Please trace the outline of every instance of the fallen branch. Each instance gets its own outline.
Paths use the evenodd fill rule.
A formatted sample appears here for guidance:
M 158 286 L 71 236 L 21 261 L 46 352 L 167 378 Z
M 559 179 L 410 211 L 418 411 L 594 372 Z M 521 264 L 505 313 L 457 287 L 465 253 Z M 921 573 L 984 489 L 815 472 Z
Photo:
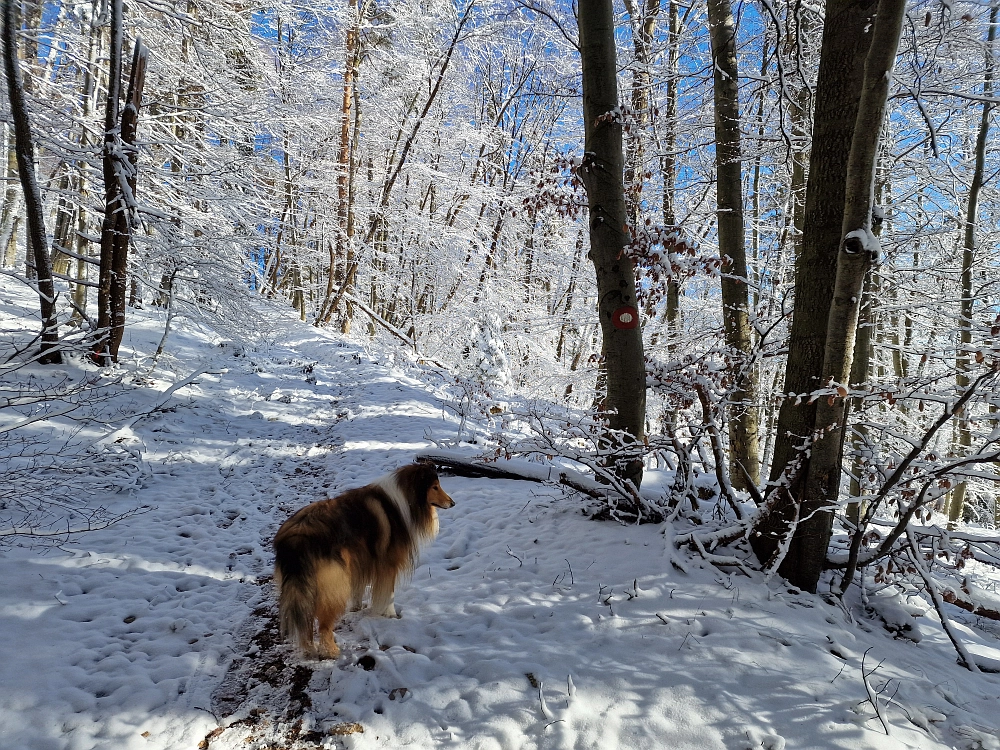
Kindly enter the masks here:
M 958 654 L 960 663 L 970 671 L 976 673 L 980 672 L 979 667 L 953 629 L 950 620 L 944 611 L 942 595 L 936 583 L 924 566 L 918 546 L 911 531 L 907 530 L 906 535 L 908 542 L 907 552 L 917 572 L 923 581 L 946 634 L 951 641 Z
M 747 532 L 749 524 L 745 522 L 736 525 L 724 527 L 713 531 L 695 531 L 674 536 L 673 540 L 675 546 L 688 545 L 708 545 L 711 550 L 720 545 L 730 543 L 744 536 Z M 696 544 L 695 537 L 698 541 Z
M 349 293 L 344 292 L 343 297 L 367 314 L 371 319 L 411 348 L 416 352 L 417 348 L 416 342 L 393 326 L 364 303 Z
M 166 403 L 176 391 L 190 384 L 198 377 L 209 372 L 210 363 L 199 368 L 183 379 L 172 385 L 160 394 L 158 399 L 150 410 L 134 416 L 123 425 L 94 443 L 95 446 L 114 442 L 121 436 L 125 435 L 128 430 L 141 420 L 149 417 L 161 410 Z
M 940 592 L 942 600 L 971 613 L 975 615 L 996 621 L 1000 621 L 1000 610 L 990 608 L 965 598 L 953 589 L 944 589 Z
M 477 461 L 442 453 L 420 453 L 415 456 L 416 462 L 424 461 L 433 463 L 437 466 L 447 468 L 449 472 L 459 476 L 530 481 L 563 485 L 596 499 L 605 499 L 610 489 L 596 483 L 591 484 L 584 476 L 573 477 L 567 470 L 560 470 L 556 467 L 540 467 L 536 469 L 506 462 L 510 468 L 503 468 L 496 464 Z

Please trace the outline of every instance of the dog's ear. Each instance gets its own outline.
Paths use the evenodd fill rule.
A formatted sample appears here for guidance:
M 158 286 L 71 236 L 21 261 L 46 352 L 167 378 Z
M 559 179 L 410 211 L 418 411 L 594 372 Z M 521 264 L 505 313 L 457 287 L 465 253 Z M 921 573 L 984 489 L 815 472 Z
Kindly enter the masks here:
M 437 468 L 435 463 L 430 460 L 425 460 L 417 463 L 417 464 L 421 478 L 427 480 L 427 487 L 431 486 L 434 482 L 438 480 Z
M 422 479 L 429 476 L 430 480 L 427 486 L 432 485 L 434 481 L 438 480 L 437 466 L 435 462 L 427 457 L 416 461 L 414 465 L 420 468 L 419 474 Z

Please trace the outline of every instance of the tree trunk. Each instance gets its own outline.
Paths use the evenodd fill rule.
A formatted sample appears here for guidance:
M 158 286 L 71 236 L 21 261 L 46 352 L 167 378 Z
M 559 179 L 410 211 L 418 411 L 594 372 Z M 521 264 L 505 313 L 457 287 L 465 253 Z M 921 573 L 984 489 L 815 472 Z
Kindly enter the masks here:
M 625 6 L 631 20 L 634 52 L 634 65 L 631 98 L 632 115 L 635 119 L 635 126 L 631 131 L 627 141 L 625 168 L 625 182 L 627 215 L 633 227 L 639 227 L 641 220 L 641 197 L 645 168 L 645 146 L 644 139 L 648 137 L 650 90 L 652 85 L 651 74 L 651 49 L 656 22 L 660 7 L 660 0 L 644 0 L 641 9 L 634 0 L 625 0 Z
M 730 365 L 735 383 L 729 408 L 730 474 L 734 488 L 746 490 L 751 482 L 755 488 L 759 481 L 758 412 L 756 404 L 756 383 L 755 370 L 749 361 L 752 347 L 750 327 L 741 176 L 741 153 L 735 25 L 729 0 L 708 0 L 709 23 L 714 64 L 714 86 L 719 252 L 723 259 L 721 283 L 725 337 L 733 360 Z
M 864 283 L 849 381 L 852 388 L 863 387 L 869 378 L 875 321 L 873 295 L 879 284 L 877 273 L 873 270 L 866 278 Z M 850 482 L 850 498 L 855 500 L 848 504 L 846 515 L 848 521 L 857 527 L 864 509 L 864 504 L 861 499 L 863 493 L 861 481 L 866 462 L 865 449 L 868 437 L 867 427 L 863 423 L 855 425 L 851 433 L 851 443 L 853 455 Z M 878 180 L 875 191 L 874 206 L 881 206 L 884 198 L 885 180 Z M 873 217 L 872 224 L 872 232 L 876 237 L 880 237 L 884 221 Z M 849 409 L 859 409 L 862 404 L 862 398 L 853 398 Z
M 585 131 L 585 157 L 580 172 L 588 197 L 591 248 L 589 256 L 595 267 L 599 299 L 598 311 L 602 330 L 606 369 L 607 401 L 610 429 L 624 431 L 632 441 L 640 441 L 644 438 L 646 393 L 642 335 L 639 327 L 634 264 L 625 252 L 628 242 L 623 176 L 622 127 L 619 111 L 613 4 L 610 0 L 580 0 L 578 20 L 583 86 L 583 111 Z M 638 487 L 642 478 L 642 462 L 633 460 L 620 468 L 620 474 Z
M 123 0 L 110 0 L 110 33 L 107 99 L 106 103 L 102 166 L 105 189 L 105 214 L 102 227 L 98 287 L 98 338 L 95 344 L 94 356 L 96 361 L 103 366 L 110 366 L 112 362 L 109 346 L 112 321 L 111 295 L 115 237 L 122 230 L 119 221 L 125 214 L 121 199 L 121 189 L 116 172 L 115 150 L 118 144 L 118 135 L 122 66 L 123 24 Z
M 878 146 L 907 0 L 880 0 L 864 70 L 863 85 L 849 158 L 841 246 L 838 256 L 834 298 L 829 312 L 823 371 L 823 384 L 838 389 L 836 393 L 817 399 L 814 443 L 799 514 L 800 521 L 793 539 L 799 549 L 793 565 L 782 572 L 789 581 L 805 590 L 814 592 L 824 566 L 840 484 L 847 399 L 846 385 L 850 373 L 864 279 L 872 262 L 878 255 L 878 242 L 872 232 L 872 215 Z
M 792 83 L 793 92 L 789 99 L 789 114 L 791 126 L 791 169 L 790 196 L 794 255 L 797 259 L 801 250 L 805 220 L 807 173 L 810 149 L 810 117 L 809 104 L 812 95 L 809 86 L 796 75 Z M 815 28 L 814 11 L 801 7 L 800 2 L 789 0 L 788 8 L 786 56 L 790 59 L 801 53 L 798 47 L 799 40 L 812 34 Z
M 42 201 L 34 166 L 34 144 L 20 75 L 16 36 L 17 30 L 15 9 L 13 0 L 3 0 L 3 55 L 11 113 L 14 123 L 16 156 L 19 176 L 25 201 L 29 245 L 34 254 L 34 261 L 40 305 L 42 329 L 39 361 L 43 364 L 62 364 L 62 357 L 58 345 L 58 322 L 56 308 L 56 293 L 50 267 Z
M 356 179 L 358 164 L 359 136 L 361 129 L 361 120 L 362 116 L 360 99 L 355 88 L 353 93 L 354 99 L 353 116 L 354 118 L 348 168 L 346 231 L 346 250 L 345 265 L 347 273 L 345 279 L 348 290 L 353 290 L 355 285 L 358 266 L 356 259 L 356 254 L 354 238 L 356 232 L 354 199 L 356 191 Z M 345 316 L 340 330 L 345 334 L 349 333 L 353 314 L 353 307 L 348 303 Z
M 994 4 L 990 11 L 987 40 L 985 51 L 984 96 L 982 116 L 976 144 L 974 173 L 969 192 L 964 238 L 961 280 L 962 291 L 956 366 L 958 390 L 962 391 L 969 386 L 968 370 L 971 364 L 973 305 L 974 301 L 973 284 L 973 269 L 977 244 L 976 231 L 978 220 L 979 197 L 983 185 L 985 164 L 990 125 L 993 71 L 992 48 L 996 33 L 997 8 Z M 949 524 L 953 525 L 961 520 L 967 491 L 967 482 L 961 481 L 954 489 L 948 509 Z M 971 446 L 971 430 L 969 408 L 963 410 L 958 421 L 958 455 L 965 455 Z
M 3 267 L 13 267 L 16 263 L 16 249 L 15 230 L 18 218 L 22 211 L 23 203 L 22 193 L 19 188 L 19 182 L 15 142 L 10 125 L 5 122 L 0 125 L 3 129 L 3 157 L 5 161 L 4 177 L 6 186 L 4 190 L 2 210 L 0 210 L 0 253 Z
M 76 214 L 77 232 L 75 251 L 77 255 L 77 282 L 73 291 L 74 310 L 70 321 L 72 325 L 81 325 L 86 315 L 88 291 L 88 268 L 93 261 L 83 260 L 90 256 L 89 223 L 89 199 L 90 195 L 89 164 L 82 162 L 78 165 L 79 177 L 78 189 L 79 195 Z M 96 81 L 102 34 L 102 29 L 98 21 L 98 0 L 93 0 L 88 14 L 83 15 L 81 32 L 88 36 L 88 59 L 83 71 L 83 82 L 80 100 L 82 119 L 84 123 L 88 123 L 96 107 Z M 79 144 L 81 152 L 86 153 L 92 144 L 92 138 L 89 126 L 81 126 Z
M 147 51 L 141 40 L 136 39 L 125 107 L 119 113 L 119 98 L 121 94 L 123 14 L 121 0 L 113 0 L 111 19 L 111 57 L 109 63 L 109 87 L 105 121 L 103 168 L 105 184 L 105 215 L 102 227 L 98 326 L 101 331 L 96 359 L 105 366 L 116 360 L 124 331 L 127 296 L 127 268 L 137 181 L 136 167 L 138 154 L 134 144 L 145 76 Z
M 671 227 L 677 224 L 675 204 L 675 187 L 677 176 L 677 141 L 676 137 L 679 81 L 679 42 L 682 23 L 679 13 L 678 0 L 669 0 L 667 38 L 667 49 L 665 135 L 661 171 L 663 186 L 662 212 L 664 226 Z M 676 345 L 676 336 L 681 326 L 680 294 L 681 281 L 672 276 L 668 281 L 664 314 L 668 337 L 668 350 L 672 353 Z
M 353 252 L 350 246 L 352 239 L 348 237 L 348 219 L 352 210 L 350 184 L 353 158 L 351 133 L 354 120 L 353 112 L 355 80 L 359 61 L 360 12 L 358 0 L 348 0 L 350 22 L 345 34 L 345 53 L 342 83 L 341 123 L 338 153 L 337 192 L 338 196 L 336 237 L 330 248 L 330 255 L 325 299 L 331 299 L 337 282 L 338 268 L 341 273 L 346 269 Z M 349 303 L 347 313 L 342 324 L 345 333 L 349 332 L 353 310 Z
M 820 386 L 828 316 L 830 310 L 843 223 L 848 157 L 851 147 L 864 72 L 864 63 L 870 40 L 869 27 L 876 8 L 876 0 L 828 0 L 826 11 L 815 99 L 814 122 L 801 250 L 796 257 L 795 300 L 784 381 L 784 399 L 780 405 L 768 491 L 768 507 L 758 520 L 750 541 L 760 562 L 770 563 L 796 514 L 796 498 L 804 482 L 808 459 L 802 448 L 812 435 L 816 408 L 807 395 Z M 784 559 L 793 570 L 799 551 L 794 541 Z

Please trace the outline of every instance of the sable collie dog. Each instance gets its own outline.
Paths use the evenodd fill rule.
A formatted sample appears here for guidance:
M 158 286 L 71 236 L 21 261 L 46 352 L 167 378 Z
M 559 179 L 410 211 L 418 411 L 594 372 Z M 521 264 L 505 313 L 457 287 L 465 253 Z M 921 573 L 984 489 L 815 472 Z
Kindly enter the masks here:
M 437 508 L 452 508 L 455 502 L 442 490 L 434 465 L 425 462 L 404 466 L 371 484 L 307 506 L 299 510 L 282 525 L 274 538 L 275 560 L 275 581 L 278 588 L 281 637 L 290 638 L 308 655 L 331 659 L 340 653 L 332 630 L 347 608 L 360 609 L 366 588 L 371 586 L 371 610 L 377 615 L 395 618 L 394 589 L 398 575 L 409 573 L 417 559 L 420 544 L 434 539 L 439 527 Z M 314 646 L 314 620 L 318 620 L 319 644 Z

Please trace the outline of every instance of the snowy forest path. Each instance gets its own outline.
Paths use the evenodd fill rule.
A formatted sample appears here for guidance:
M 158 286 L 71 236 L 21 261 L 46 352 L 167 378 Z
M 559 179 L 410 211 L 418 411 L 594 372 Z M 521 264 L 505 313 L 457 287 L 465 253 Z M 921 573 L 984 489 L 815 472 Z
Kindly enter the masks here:
M 0 681 L 0 746 L 28 750 L 239 750 L 341 748 L 603 748 L 713 750 L 736 747 L 935 749 L 999 735 L 993 713 L 1000 690 L 1000 676 L 958 674 L 954 654 L 928 610 L 903 612 L 924 635 L 919 643 L 894 641 L 876 621 L 772 581 L 731 574 L 666 548 L 670 537 L 660 525 L 626 526 L 587 520 L 579 498 L 547 485 L 507 480 L 443 476 L 442 483 L 457 505 L 441 513 L 441 531 L 395 596 L 400 620 L 349 613 L 336 628 L 342 656 L 332 661 L 303 660 L 278 638 L 271 582 L 271 538 L 285 517 L 310 502 L 371 481 L 432 446 L 427 434 L 455 438 L 460 420 L 445 405 L 449 382 L 440 371 L 411 362 L 398 348 L 370 349 L 286 319 L 259 353 L 187 329 L 173 333 L 175 384 L 207 362 L 212 366 L 121 435 L 147 466 L 140 490 L 112 501 L 146 511 L 48 552 L 12 548 L 0 554 Z M 125 390 L 118 416 L 148 413 L 172 384 L 160 375 Z M 885 661 L 871 681 L 895 696 L 879 705 L 894 734 L 887 738 L 866 697 L 861 666 Z M 984 633 L 959 625 L 976 648 L 996 650 Z

